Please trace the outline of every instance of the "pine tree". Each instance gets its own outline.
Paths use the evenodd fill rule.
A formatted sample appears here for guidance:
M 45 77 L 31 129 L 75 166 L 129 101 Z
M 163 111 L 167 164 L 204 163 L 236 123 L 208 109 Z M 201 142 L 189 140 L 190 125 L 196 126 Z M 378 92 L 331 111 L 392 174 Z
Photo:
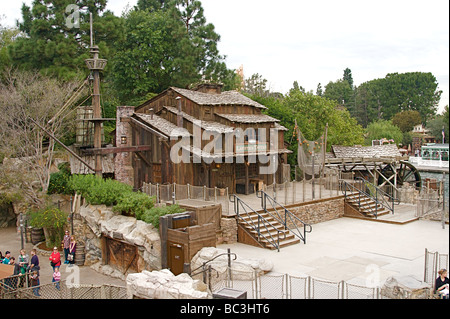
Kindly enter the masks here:
M 344 71 L 343 80 L 348 82 L 350 86 L 350 87 L 353 91 L 353 85 L 354 83 L 352 75 L 352 71 L 348 68 L 347 67 Z
M 90 36 L 89 13 L 92 12 L 94 19 L 94 35 L 96 44 L 100 47 L 102 57 L 109 58 L 114 52 L 114 44 L 121 35 L 121 19 L 114 16 L 111 11 L 107 11 L 100 15 L 105 9 L 107 0 L 79 0 L 75 5 L 73 0 L 35 0 L 31 8 L 24 3 L 22 7 L 22 14 L 23 22 L 18 25 L 20 30 L 27 36 L 18 38 L 10 47 L 11 58 L 14 65 L 27 70 L 39 70 L 43 73 L 55 76 L 66 80 L 74 78 L 80 73 L 87 73 L 84 60 L 89 57 Z

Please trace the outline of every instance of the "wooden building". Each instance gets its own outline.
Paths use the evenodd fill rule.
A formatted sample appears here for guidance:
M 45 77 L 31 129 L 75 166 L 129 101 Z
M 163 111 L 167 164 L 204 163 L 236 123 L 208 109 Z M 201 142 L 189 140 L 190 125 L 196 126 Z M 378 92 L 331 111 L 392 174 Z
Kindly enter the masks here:
M 115 163 L 116 178 L 140 188 L 144 182 L 166 184 L 171 183 L 222 188 L 229 187 L 229 192 L 252 193 L 261 183 L 272 184 L 275 176 L 277 183 L 282 182 L 282 163 L 286 163 L 289 150 L 285 149 L 284 133 L 287 129 L 279 124 L 278 120 L 262 113 L 267 108 L 236 91 L 222 92 L 222 85 L 203 84 L 192 90 L 183 89 L 172 87 L 134 109 L 130 107 L 118 107 L 116 141 L 123 146 L 146 147 L 150 150 L 131 153 L 117 154 Z M 276 172 L 268 174 L 259 169 L 274 163 L 278 162 Z M 178 155 L 179 161 L 172 161 L 173 157 Z

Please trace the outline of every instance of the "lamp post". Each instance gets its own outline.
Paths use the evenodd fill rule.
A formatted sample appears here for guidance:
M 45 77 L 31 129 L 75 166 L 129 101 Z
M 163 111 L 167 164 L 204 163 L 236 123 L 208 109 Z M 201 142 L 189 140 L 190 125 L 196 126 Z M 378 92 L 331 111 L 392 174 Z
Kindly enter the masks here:
M 23 227 L 23 215 L 21 212 L 19 215 L 19 226 L 21 238 L 21 249 L 24 249 L 24 236 L 23 232 L 24 234 Z

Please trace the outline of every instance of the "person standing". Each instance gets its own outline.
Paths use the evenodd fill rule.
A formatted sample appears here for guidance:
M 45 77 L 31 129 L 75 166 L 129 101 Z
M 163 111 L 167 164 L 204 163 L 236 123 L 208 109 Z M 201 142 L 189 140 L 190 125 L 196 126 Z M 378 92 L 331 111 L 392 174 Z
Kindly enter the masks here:
M 448 299 L 449 297 L 449 279 L 447 276 L 447 271 L 446 269 L 442 269 L 438 271 L 439 276 L 435 282 L 435 288 L 437 293 L 444 299 Z
M 5 254 L 4 258 L 3 256 L 3 259 L 2 263 L 5 264 L 10 264 L 11 254 L 10 256 L 10 251 L 6 251 Z
M 57 266 L 59 268 L 61 264 L 61 259 L 60 254 L 56 246 L 55 246 L 52 253 L 49 258 L 51 266 L 52 266 L 53 272 Z
M 19 264 L 18 262 L 19 269 L 19 273 L 21 274 L 25 274 L 27 270 L 29 262 L 29 257 L 26 253 L 25 249 L 21 249 L 20 252 L 19 259 L 18 257 Z
M 30 272 L 32 272 L 36 270 L 38 273 L 39 276 L 40 267 L 39 264 L 39 258 L 38 258 L 36 249 L 32 249 L 31 252 L 30 268 Z
M 69 267 L 73 267 L 73 265 L 75 261 L 75 257 L 76 245 L 77 244 L 74 235 L 72 235 L 70 239 L 69 250 Z
M 60 283 L 61 275 L 59 271 L 59 266 L 55 266 L 54 269 L 52 281 L 53 282 L 55 283 L 55 286 L 57 290 L 60 290 Z
M 70 238 L 69 231 L 66 230 L 65 233 L 63 240 L 63 244 L 65 260 L 64 264 L 68 264 L 69 262 L 68 256 L 69 252 Z
M 35 296 L 40 296 L 39 290 L 40 290 L 39 286 L 40 284 L 38 272 L 37 270 L 33 270 L 31 276 L 31 285 L 33 288 L 33 292 Z
M 19 281 L 19 288 L 23 288 L 26 281 L 26 277 L 24 276 L 28 276 L 27 271 L 28 266 L 29 262 L 29 257 L 26 253 L 25 249 L 20 249 L 20 254 L 18 258 L 18 263 L 15 267 L 17 268 L 17 273 L 20 274 Z

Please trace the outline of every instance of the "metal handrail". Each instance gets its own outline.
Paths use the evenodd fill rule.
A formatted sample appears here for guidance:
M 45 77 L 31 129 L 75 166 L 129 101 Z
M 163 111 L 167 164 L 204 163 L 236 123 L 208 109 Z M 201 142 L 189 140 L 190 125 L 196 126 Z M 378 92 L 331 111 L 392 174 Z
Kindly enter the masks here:
M 264 191 L 260 190 L 256 194 L 258 198 L 261 198 L 261 205 L 264 211 L 269 214 L 279 222 L 284 225 L 285 229 L 290 231 L 301 240 L 306 244 L 306 233 L 312 232 L 312 226 L 306 223 L 299 218 L 290 211 L 283 205 L 279 203 L 273 198 Z M 278 217 L 274 216 L 271 212 L 267 210 L 267 198 L 270 204 L 276 213 Z M 284 219 L 280 215 L 276 206 L 281 207 L 284 211 Z M 303 236 L 300 230 L 297 225 L 296 221 L 303 224 Z M 287 217 L 295 227 L 295 229 L 288 226 Z M 307 226 L 309 228 L 307 231 Z M 297 233 L 294 231 L 297 230 Z
M 225 253 L 223 253 L 218 255 L 211 259 L 205 262 L 200 266 L 192 271 L 191 272 L 191 277 L 195 276 L 202 273 L 206 270 L 205 265 L 213 261 L 219 257 L 226 255 L 230 257 L 232 255 L 234 255 L 234 259 L 232 260 L 236 260 L 237 258 L 237 254 L 229 252 Z M 196 273 L 195 272 L 200 269 L 201 267 L 202 269 L 200 272 Z
M 340 181 L 344 184 L 343 194 L 344 193 L 345 198 L 347 198 L 347 189 L 350 191 L 356 192 L 358 195 L 358 208 L 361 212 L 361 195 L 363 195 L 363 199 L 366 198 L 372 199 L 375 203 L 375 208 L 373 209 L 368 206 L 367 209 L 374 215 L 377 220 L 378 216 L 378 207 L 380 204 L 377 199 L 373 198 L 371 195 L 364 191 L 359 189 L 356 187 L 343 180 Z
M 280 233 L 284 234 L 284 238 L 286 238 L 286 232 L 281 231 L 277 228 L 264 217 L 252 208 L 236 195 L 230 195 L 230 202 L 234 203 L 234 209 L 237 217 L 245 223 L 257 233 L 259 242 L 262 237 L 279 251 L 280 251 Z M 258 216 L 258 220 L 257 224 L 254 223 L 246 208 L 247 206 L 250 210 L 252 212 Z M 247 216 L 250 222 L 244 219 L 241 213 L 239 207 L 241 206 Z M 270 238 L 261 233 L 262 226 L 266 230 Z M 274 229 L 277 233 L 277 239 L 274 238 L 271 233 Z
M 354 180 L 360 181 L 360 182 L 365 184 L 366 188 L 368 188 L 370 192 L 367 192 L 371 198 L 375 200 L 375 201 L 389 210 L 394 214 L 395 207 L 395 203 L 399 204 L 400 200 L 387 193 L 377 186 L 365 179 L 360 177 L 358 177 Z M 375 189 L 375 197 L 371 195 L 371 191 L 370 187 Z

